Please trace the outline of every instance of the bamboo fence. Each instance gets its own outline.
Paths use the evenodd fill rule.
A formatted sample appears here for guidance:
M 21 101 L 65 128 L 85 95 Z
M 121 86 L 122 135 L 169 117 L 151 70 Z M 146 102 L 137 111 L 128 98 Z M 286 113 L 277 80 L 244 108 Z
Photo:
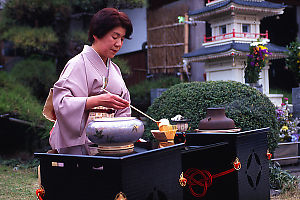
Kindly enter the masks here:
M 178 21 L 178 16 L 184 16 L 188 11 L 187 5 L 182 4 L 173 5 L 159 8 L 160 9 L 151 10 L 148 12 L 147 21 L 148 27 L 147 31 L 148 51 L 148 68 L 150 73 L 162 73 L 166 74 L 175 73 L 182 70 L 182 57 L 186 50 L 187 52 L 188 31 L 188 26 L 183 23 L 179 24 Z

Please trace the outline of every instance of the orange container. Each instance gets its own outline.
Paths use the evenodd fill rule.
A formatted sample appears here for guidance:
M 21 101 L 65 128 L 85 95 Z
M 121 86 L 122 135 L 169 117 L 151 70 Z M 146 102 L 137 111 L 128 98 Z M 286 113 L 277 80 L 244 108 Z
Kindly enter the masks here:
M 168 141 L 169 140 L 174 140 L 175 134 L 177 130 L 177 126 L 175 125 L 163 125 L 159 126 L 159 131 L 164 133 L 164 134 Z
M 176 133 L 176 129 L 174 130 L 170 130 L 165 132 L 165 133 L 167 140 L 174 140 L 175 135 Z
M 160 127 L 159 125 L 159 130 L 162 131 L 174 131 L 174 129 L 176 133 L 177 129 L 177 125 L 161 125 Z

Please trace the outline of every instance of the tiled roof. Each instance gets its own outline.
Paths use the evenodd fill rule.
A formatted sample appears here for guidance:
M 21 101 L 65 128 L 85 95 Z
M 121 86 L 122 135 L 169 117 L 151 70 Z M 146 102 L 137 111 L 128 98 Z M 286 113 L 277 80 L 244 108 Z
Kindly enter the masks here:
M 190 16 L 212 11 L 226 6 L 232 2 L 239 5 L 256 7 L 271 8 L 278 9 L 286 7 L 286 6 L 282 4 L 274 3 L 266 1 L 258 2 L 260 1 L 253 1 L 235 0 L 228 0 L 217 3 L 213 5 L 204 7 L 198 10 L 188 12 Z
M 249 52 L 249 43 L 239 43 L 234 42 L 227 44 L 218 46 L 206 47 L 202 47 L 196 50 L 189 53 L 183 55 L 183 58 L 188 58 L 192 57 L 201 56 L 212 54 L 223 53 L 221 52 L 226 52 L 233 49 L 234 50 L 244 52 Z M 265 46 L 267 47 L 269 52 L 274 53 L 282 53 L 287 51 L 288 50 L 284 47 L 280 46 L 270 43 L 269 43 Z

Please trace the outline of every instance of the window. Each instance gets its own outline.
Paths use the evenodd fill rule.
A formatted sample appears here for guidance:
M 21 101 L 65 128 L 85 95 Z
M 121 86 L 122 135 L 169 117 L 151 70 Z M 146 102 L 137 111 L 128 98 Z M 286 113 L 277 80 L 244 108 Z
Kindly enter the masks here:
M 220 26 L 220 34 L 226 34 L 226 25 L 222 25 L 224 26 Z
M 242 32 L 245 33 L 249 33 L 250 31 L 250 25 L 248 24 L 242 24 Z

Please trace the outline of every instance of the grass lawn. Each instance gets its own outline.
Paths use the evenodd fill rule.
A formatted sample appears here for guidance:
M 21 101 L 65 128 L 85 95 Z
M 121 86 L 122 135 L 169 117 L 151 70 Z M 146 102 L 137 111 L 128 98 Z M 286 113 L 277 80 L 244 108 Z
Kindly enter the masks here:
M 33 200 L 37 198 L 35 192 L 39 187 L 38 185 L 37 172 L 34 168 L 13 170 L 15 169 L 10 166 L 0 165 L 0 200 Z M 300 190 L 290 193 L 284 194 L 277 196 L 271 198 L 271 200 L 296 200 L 300 199 Z
M 10 166 L 0 165 L 0 200 L 33 200 L 37 198 L 35 192 L 39 187 L 38 185 L 37 172 L 37 171 L 32 168 L 26 169 L 22 169 L 14 170 L 14 168 Z
M 299 200 L 300 198 L 300 192 L 299 190 L 291 193 L 283 194 L 282 194 L 278 196 L 272 197 L 271 196 L 271 200 Z

